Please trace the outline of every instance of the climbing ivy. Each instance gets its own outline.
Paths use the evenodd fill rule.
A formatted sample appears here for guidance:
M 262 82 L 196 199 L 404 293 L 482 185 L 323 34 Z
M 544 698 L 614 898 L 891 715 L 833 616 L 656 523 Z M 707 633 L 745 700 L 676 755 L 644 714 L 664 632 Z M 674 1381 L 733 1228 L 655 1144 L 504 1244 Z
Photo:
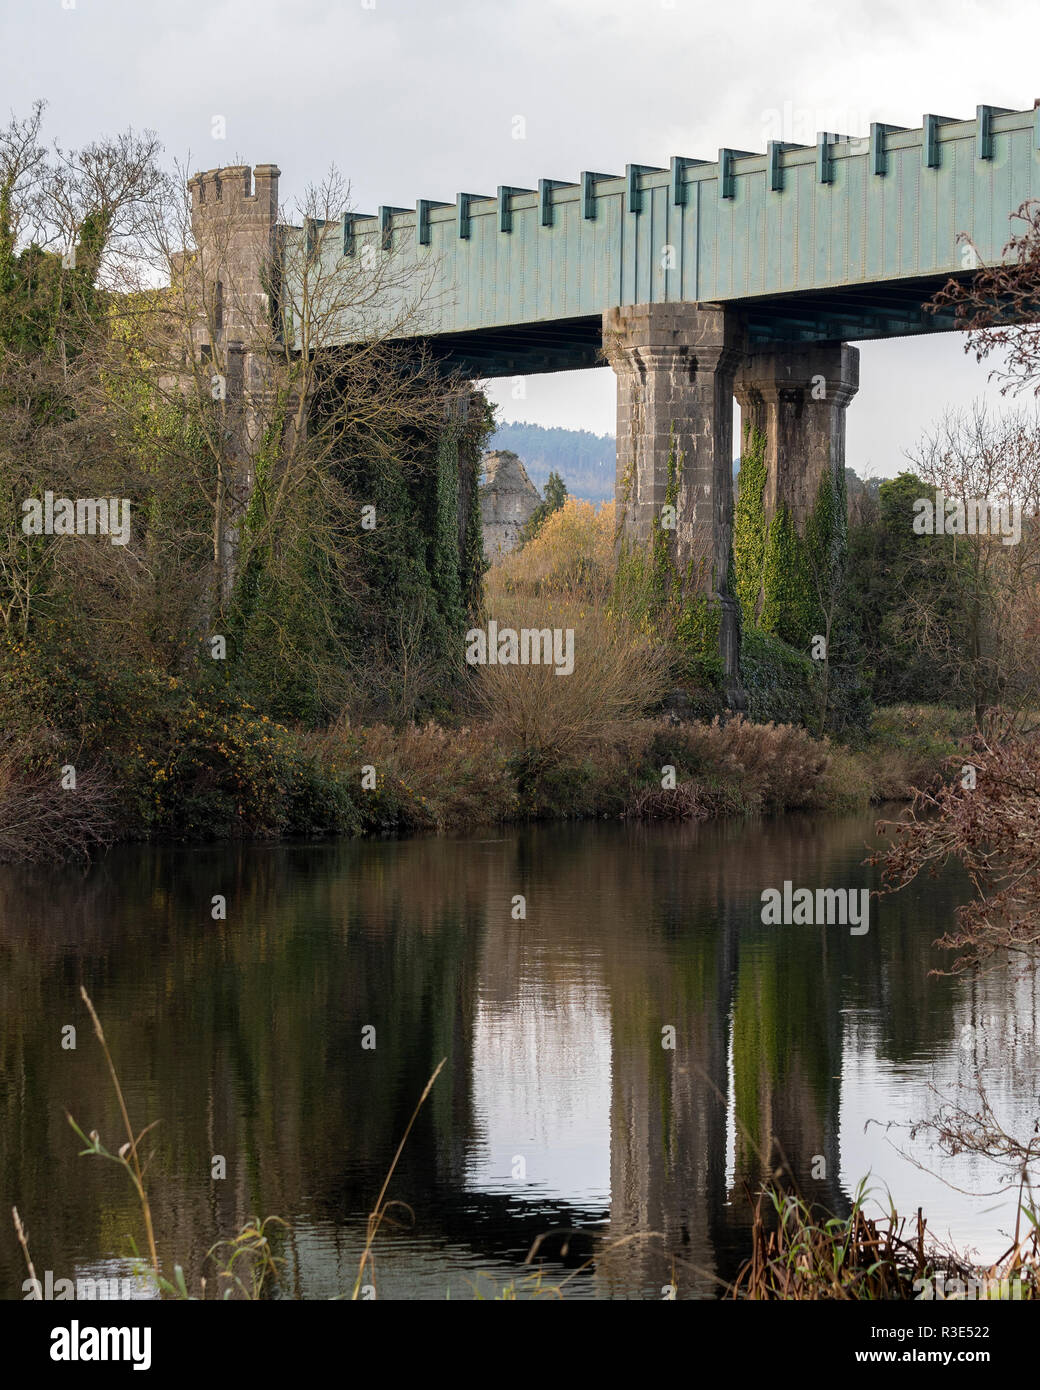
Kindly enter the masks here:
M 734 560 L 736 592 L 744 623 L 776 636 L 798 650 L 807 651 L 813 635 L 824 630 L 826 614 L 837 594 L 846 542 L 844 477 L 836 487 L 829 471 L 821 479 L 813 511 L 807 519 L 804 536 L 799 534 L 789 510 L 782 503 L 767 525 L 763 500 L 766 482 L 765 437 L 762 431 L 748 427 L 745 431 L 734 526 Z
M 819 610 L 812 569 L 808 559 L 807 549 L 786 507 L 780 504 L 767 530 L 762 567 L 762 602 L 759 623 L 763 630 L 773 634 L 801 651 L 807 646 L 814 628 L 814 616 Z
M 675 442 L 673 429 L 667 465 L 667 480 L 663 510 L 653 517 L 648 547 L 638 547 L 621 540 L 615 586 L 615 603 L 634 607 L 646 631 L 673 645 L 678 655 L 678 678 L 714 687 L 722 680 L 723 668 L 719 647 L 722 608 L 711 590 L 714 577 L 692 559 L 682 568 L 677 560 L 675 528 L 664 524 L 662 514 L 668 508 L 672 517 L 678 512 L 683 457 Z
M 12 221 L 12 190 L 9 182 L 0 186 L 0 345 L 20 353 L 37 353 L 46 358 L 58 352 L 69 362 L 81 348 L 83 332 L 98 326 L 107 300 L 96 281 L 109 230 L 108 216 L 99 211 L 91 211 L 82 221 L 73 255 L 67 260 L 33 242 L 16 254 Z
M 461 634 L 465 615 L 463 611 L 458 518 L 460 488 L 459 475 L 459 425 L 453 420 L 442 430 L 435 453 L 435 490 L 430 571 L 440 610 L 447 630 Z
M 766 481 L 765 449 L 766 441 L 764 432 L 746 425 L 740 467 L 737 497 L 734 512 L 733 544 L 734 587 L 744 624 L 754 625 L 758 620 L 766 542 L 766 527 L 763 498 Z
M 489 566 L 484 551 L 482 519 L 479 495 L 479 483 L 484 449 L 495 427 L 494 410 L 483 394 L 471 397 L 471 406 L 466 425 L 459 438 L 458 459 L 460 482 L 460 511 L 463 517 L 463 538 L 460 561 L 460 584 L 462 601 L 467 617 L 475 616 L 480 606 L 483 577 Z
M 370 700 L 376 707 L 398 707 L 414 696 L 425 711 L 447 696 L 462 667 L 462 645 L 468 614 L 477 609 L 484 562 L 477 486 L 480 458 L 493 423 L 486 401 L 472 396 L 466 417 L 447 420 L 429 435 L 413 430 L 394 452 L 370 449 L 364 439 L 345 436 L 331 469 L 337 487 L 296 489 L 285 524 L 253 549 L 238 581 L 229 630 L 236 643 L 247 696 L 275 710 L 279 717 L 312 721 L 332 715 L 345 702 Z M 255 484 L 243 532 L 251 538 L 264 530 L 269 482 L 277 463 L 280 411 L 274 411 L 270 440 L 262 441 L 255 466 Z M 361 529 L 360 507 L 373 508 L 374 529 Z M 335 517 L 326 512 L 330 501 L 340 508 Z

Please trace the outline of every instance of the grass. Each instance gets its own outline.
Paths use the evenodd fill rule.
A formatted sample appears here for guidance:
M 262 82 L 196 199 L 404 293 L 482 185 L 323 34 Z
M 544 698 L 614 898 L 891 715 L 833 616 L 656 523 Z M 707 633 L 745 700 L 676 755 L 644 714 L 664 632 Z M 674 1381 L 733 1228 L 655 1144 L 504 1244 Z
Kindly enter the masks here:
M 846 813 L 888 800 L 909 798 L 913 785 L 928 786 L 942 772 L 944 760 L 958 747 L 955 739 L 933 731 L 941 721 L 900 711 L 896 716 L 885 712 L 878 734 L 858 749 L 815 737 L 799 726 L 752 723 L 740 717 L 678 724 L 668 718 L 650 717 L 603 721 L 555 742 L 551 734 L 528 738 L 509 720 L 490 719 L 449 728 L 431 722 L 396 730 L 385 725 L 351 730 L 357 763 L 379 767 L 382 780 L 372 796 L 371 823 L 403 834 L 418 830 L 457 832 L 525 820 L 620 818 L 677 820 L 779 814 L 791 810 Z M 906 730 L 901 741 L 890 741 L 886 729 Z M 549 720 L 552 711 L 532 700 L 542 719 Z M 674 768 L 675 786 L 666 785 L 668 768 Z
M 172 1281 L 164 1276 L 159 1260 L 150 1201 L 145 1180 L 148 1161 L 141 1158 L 141 1142 L 158 1121 L 135 1133 L 128 1111 L 123 1091 L 100 1019 L 86 990 L 81 985 L 80 994 L 86 1006 L 110 1073 L 127 1139 L 114 1154 L 107 1148 L 96 1130 L 87 1134 L 71 1115 L 65 1112 L 70 1126 L 84 1145 L 79 1155 L 104 1158 L 123 1168 L 134 1188 L 140 1206 L 154 1287 L 162 1297 L 187 1300 L 193 1297 L 188 1288 L 182 1265 L 174 1264 Z M 247 1299 L 256 1301 L 263 1297 L 271 1279 L 277 1278 L 280 1261 L 275 1255 L 267 1231 L 269 1225 L 289 1225 L 278 1216 L 250 1217 L 234 1237 L 217 1241 L 203 1257 L 216 1266 L 216 1283 L 220 1298 L 227 1300 L 237 1292 Z M 12 1214 L 15 1230 L 31 1279 L 37 1281 L 26 1232 L 17 1208 L 13 1206 Z M 205 1298 L 207 1280 L 201 1277 L 200 1295 Z M 130 1241 L 136 1258 L 136 1243 Z
M 729 1297 L 759 1301 L 879 1301 L 931 1299 L 938 1290 L 943 1297 L 963 1298 L 972 1296 L 1034 1300 L 1040 1298 L 1040 1250 L 1035 1211 L 1024 1209 L 1031 1228 L 1024 1242 L 1017 1240 L 1001 1259 L 987 1268 L 971 1264 L 954 1251 L 926 1240 L 927 1222 L 919 1208 L 912 1222 L 900 1218 L 894 1207 L 876 1219 L 867 1216 L 865 1208 L 869 1193 L 864 1179 L 855 1192 L 851 1212 L 846 1218 L 822 1217 L 800 1196 L 771 1185 L 757 1196 L 752 1229 L 752 1253 L 739 1272 Z
M 391 1207 L 399 1205 L 410 1211 L 406 1204 L 387 1201 L 386 1196 L 392 1177 L 419 1113 L 447 1060 L 443 1057 L 427 1082 L 408 1123 L 383 1182 L 374 1207 L 368 1218 L 365 1246 L 362 1253 L 351 1299 L 356 1302 L 362 1289 L 366 1268 L 372 1268 L 372 1251 L 375 1240 Z

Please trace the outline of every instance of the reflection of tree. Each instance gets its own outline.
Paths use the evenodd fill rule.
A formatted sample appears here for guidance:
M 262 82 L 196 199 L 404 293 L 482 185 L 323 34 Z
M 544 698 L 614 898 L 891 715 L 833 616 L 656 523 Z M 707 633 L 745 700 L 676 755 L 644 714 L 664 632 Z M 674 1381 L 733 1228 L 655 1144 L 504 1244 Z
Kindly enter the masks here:
M 449 853 L 412 852 L 394 859 L 395 846 L 344 847 L 326 850 L 179 854 L 143 853 L 114 856 L 85 882 L 67 879 L 63 891 L 40 897 L 28 879 L 6 895 L 4 921 L 20 924 L 2 944 L 4 1021 L 0 1073 L 22 1081 L 1 1091 L 0 1116 L 6 1136 L 3 1190 L 15 1193 L 31 1221 L 40 1266 L 60 1269 L 68 1258 L 68 1231 L 81 1230 L 85 1252 L 122 1251 L 135 1219 L 123 1192 L 79 1163 L 62 1115 L 64 1104 L 108 1137 L 117 1127 L 103 1064 L 89 1044 L 89 1025 L 73 1003 L 79 978 L 92 987 L 135 1114 L 163 1120 L 155 1135 L 153 1200 L 164 1255 L 197 1253 L 257 1209 L 295 1217 L 309 1201 L 316 1212 L 364 1213 L 373 1196 L 367 1173 L 387 1164 L 436 1053 L 450 1061 L 402 1160 L 400 1186 L 428 1194 L 441 1182 L 458 1181 L 466 1128 L 472 967 L 465 964 L 479 937 L 479 924 L 455 893 Z M 58 1031 L 66 1020 L 81 1025 L 78 1050 L 62 1053 Z M 210 898 L 218 890 L 228 898 L 228 924 L 210 919 Z M 227 1181 L 209 1183 L 210 1159 L 217 1152 L 228 1159 Z M 361 1050 L 361 1029 L 371 1023 L 378 1030 L 376 1051 Z
M 440 840 L 113 853 L 86 876 L 23 871 L 0 880 L 0 1195 L 28 1221 L 37 1266 L 69 1274 L 72 1258 L 122 1253 L 136 1224 L 131 1195 L 99 1166 L 78 1160 L 63 1108 L 111 1141 L 119 1129 L 108 1078 L 77 1000 L 81 981 L 96 1000 L 134 1116 L 160 1120 L 150 1187 L 161 1258 L 191 1261 L 253 1213 L 275 1212 L 296 1224 L 292 1255 L 311 1289 L 328 1250 L 311 1233 L 356 1236 L 424 1083 L 440 1057 L 449 1059 L 411 1134 L 390 1194 L 414 1206 L 421 1240 L 515 1260 L 533 1237 L 554 1224 L 590 1227 L 575 1251 L 642 1229 L 661 1234 L 618 1250 L 599 1266 L 602 1290 L 645 1294 L 671 1282 L 673 1259 L 681 1293 L 712 1292 L 711 1272 L 729 1278 L 743 1254 L 740 1177 L 760 1178 L 752 1144 L 736 1137 L 736 1191 L 727 1191 L 727 1105 L 733 1112 L 761 1149 L 775 1138 L 801 1179 L 814 1153 L 828 1157 L 828 1180 L 806 1194 L 838 1203 L 838 1100 L 843 1012 L 880 1012 L 886 1031 L 870 1043 L 896 1060 L 951 1033 L 955 982 L 924 979 L 946 899 L 902 896 L 873 907 L 870 933 L 858 939 L 839 929 L 764 928 L 759 919 L 760 889 L 784 883 L 863 885 L 864 822 L 787 820 L 768 824 L 537 829 L 485 842 Z M 468 1165 L 480 1138 L 471 1089 L 478 1010 L 493 1008 L 502 1026 L 532 1010 L 570 1013 L 559 1035 L 572 1052 L 534 1072 L 533 1112 L 549 1114 L 553 1068 L 593 1064 L 572 999 L 594 1000 L 610 1026 L 611 1220 L 568 1201 L 467 1189 Z M 17 1294 L 22 1276 L 12 1242 L 0 1243 L 0 1293 Z M 79 1024 L 78 1050 L 61 1051 L 60 1027 Z M 228 1179 L 210 1182 L 211 1155 L 227 1156 Z M 213 894 L 227 897 L 227 922 L 210 917 Z M 527 896 L 527 919 L 511 918 L 514 894 Z M 376 1026 L 377 1049 L 361 1049 L 364 1026 Z M 665 1025 L 676 1028 L 675 1051 L 660 1046 Z

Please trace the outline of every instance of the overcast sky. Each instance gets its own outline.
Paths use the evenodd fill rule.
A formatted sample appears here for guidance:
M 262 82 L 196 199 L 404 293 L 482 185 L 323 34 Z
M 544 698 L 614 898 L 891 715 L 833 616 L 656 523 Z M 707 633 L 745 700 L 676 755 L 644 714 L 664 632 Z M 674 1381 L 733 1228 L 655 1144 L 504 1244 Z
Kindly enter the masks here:
M 459 189 L 493 193 L 500 183 L 531 187 L 539 176 L 575 181 L 581 169 L 620 170 L 629 162 L 665 165 L 672 154 L 714 159 L 720 145 L 761 151 L 767 138 L 802 139 L 819 128 L 864 135 L 872 118 L 915 127 L 925 111 L 970 118 L 979 102 L 1023 110 L 1040 96 L 1040 11 L 1035 0 L 870 0 L 821 4 L 773 0 L 706 4 L 699 0 L 128 0 L 0 0 L 0 94 L 16 115 L 25 114 L 36 97 L 48 100 L 48 134 L 72 144 L 129 126 L 157 130 L 169 153 L 200 169 L 234 162 L 276 162 L 283 172 L 282 195 L 290 201 L 335 162 L 352 184 L 352 205 L 367 212 L 382 204 L 413 206 L 419 196 L 452 201 Z M 964 356 L 959 338 L 944 335 L 863 345 L 861 391 L 848 412 L 848 462 L 859 470 L 891 475 L 904 464 L 904 454 L 943 411 L 986 392 L 986 370 Z M 604 370 L 528 378 L 525 399 L 513 400 L 509 383 L 496 385 L 504 417 L 614 432 L 613 374 Z M 226 139 L 212 138 L 217 116 L 226 120 Z

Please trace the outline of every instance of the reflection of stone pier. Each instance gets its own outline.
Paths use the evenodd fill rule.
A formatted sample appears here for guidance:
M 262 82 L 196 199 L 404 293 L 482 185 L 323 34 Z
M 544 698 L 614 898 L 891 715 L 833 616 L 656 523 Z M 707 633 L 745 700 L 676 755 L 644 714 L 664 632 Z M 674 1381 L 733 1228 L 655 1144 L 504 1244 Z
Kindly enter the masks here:
M 713 1276 L 718 1273 L 714 1236 L 714 1214 L 725 1193 L 726 1120 L 725 1105 L 725 1054 L 715 1010 L 677 1010 L 674 1006 L 666 1013 L 677 1029 L 676 1051 L 663 1050 L 659 1031 L 649 1028 L 644 1048 L 633 1048 L 630 1038 L 614 1050 L 611 1116 L 611 1222 L 601 1248 L 638 1233 L 639 1238 L 605 1256 L 599 1269 L 606 1292 L 633 1297 L 661 1296 L 665 1286 L 674 1283 L 683 1297 L 714 1297 L 718 1288 Z M 615 1038 L 624 1031 L 615 1018 Z
M 736 921 L 727 908 L 721 878 L 690 880 L 686 858 L 669 839 L 654 839 L 647 844 L 647 899 L 657 906 L 644 936 L 646 947 L 639 972 L 612 979 L 611 1223 L 603 1246 L 638 1233 L 638 1238 L 608 1254 L 597 1268 L 605 1291 L 615 1296 L 662 1297 L 667 1286 L 675 1285 L 678 1297 L 716 1297 L 722 1276 L 715 1236 L 717 1210 L 725 1199 L 728 1017 Z
M 48 1018 L 67 1003 L 70 974 L 90 981 L 143 1120 L 173 1115 L 154 1201 L 162 1258 L 186 1258 L 189 1282 L 199 1274 L 201 1253 L 258 1209 L 292 1219 L 291 1267 L 311 1297 L 340 1294 L 354 1277 L 366 1217 L 434 1065 L 449 1059 L 410 1134 L 390 1194 L 416 1213 L 412 1230 L 386 1229 L 376 1259 L 389 1296 L 468 1297 L 472 1271 L 522 1281 L 530 1242 L 543 1234 L 547 1284 L 592 1258 L 595 1272 L 573 1279 L 565 1294 L 659 1299 L 673 1281 L 679 1297 L 713 1297 L 747 1257 L 751 1212 L 745 1197 L 785 1162 L 804 1197 L 840 1214 L 849 1208 L 839 1183 L 841 1074 L 882 1064 L 905 1068 L 960 1036 L 959 983 L 927 977 L 950 898 L 937 905 L 910 892 L 885 904 L 883 922 L 860 938 L 834 929 L 766 927 L 757 908 L 761 887 L 784 883 L 867 885 L 862 861 L 869 822 L 782 820 L 752 824 L 535 828 L 477 839 L 221 848 L 188 857 L 165 849 L 109 857 L 83 882 L 78 874 L 0 876 L 0 1018 L 13 1074 L 29 1077 L 31 1106 L 16 1087 L 0 1095 L 0 1177 L 34 1215 L 38 1267 L 64 1268 L 73 1211 L 80 1211 L 82 1247 L 106 1254 L 110 1229 L 132 1229 L 133 1203 L 107 1194 L 84 1164 L 83 1197 L 51 1202 L 67 1163 L 68 1135 L 52 1128 L 67 1096 L 108 1137 L 120 1125 L 102 1055 L 91 1046 L 66 1055 L 51 1046 Z M 215 881 L 235 886 L 236 915 L 218 933 L 198 914 Z M 979 992 L 971 1023 L 1005 1016 L 1018 1037 L 1029 1010 Z M 0 1291 L 18 1292 L 24 1275 L 16 1252 L 0 1248 Z M 154 988 L 156 941 L 162 939 L 171 992 Z M 1024 1047 L 1013 1089 L 1025 1094 L 1033 1052 Z M 227 1179 L 214 1183 L 204 1156 L 226 1155 Z M 376 1026 L 378 1049 L 362 1050 L 361 1029 Z M 513 895 L 526 896 L 526 920 L 511 917 Z M 526 1180 L 511 1177 L 514 1155 L 526 1157 Z M 981 1029 L 975 1050 L 1005 1045 Z M 675 1051 L 661 1046 L 663 1027 L 675 1027 Z M 826 1178 L 812 1178 L 815 1156 L 825 1158 Z M 856 1180 L 862 1153 L 844 1156 Z

